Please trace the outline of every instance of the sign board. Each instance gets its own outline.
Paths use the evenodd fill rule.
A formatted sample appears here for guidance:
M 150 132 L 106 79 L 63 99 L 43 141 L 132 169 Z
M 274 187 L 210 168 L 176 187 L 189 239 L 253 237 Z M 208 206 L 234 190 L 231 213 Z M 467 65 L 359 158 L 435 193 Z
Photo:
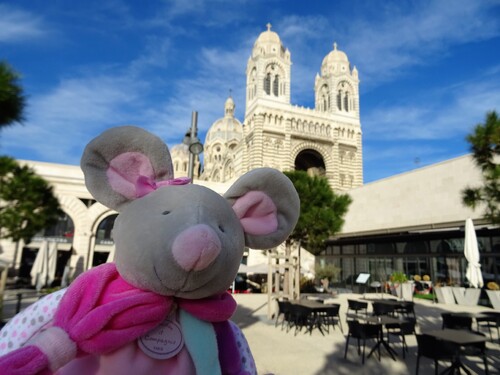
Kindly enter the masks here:
M 356 281 L 356 283 L 361 284 L 366 284 L 370 277 L 370 274 L 368 273 L 360 273 L 357 278 Z

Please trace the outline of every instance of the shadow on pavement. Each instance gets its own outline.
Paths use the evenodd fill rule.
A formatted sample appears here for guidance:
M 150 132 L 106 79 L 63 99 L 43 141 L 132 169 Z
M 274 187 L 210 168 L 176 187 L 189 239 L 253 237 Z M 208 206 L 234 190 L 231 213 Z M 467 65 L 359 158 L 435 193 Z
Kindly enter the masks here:
M 260 311 L 267 308 L 267 302 L 255 308 L 250 308 L 240 305 L 239 304 L 236 311 L 233 315 L 231 319 L 234 322 L 238 325 L 240 329 L 244 329 L 260 321 L 258 314 Z
M 384 374 L 399 375 L 412 375 L 416 373 L 417 346 L 415 335 L 407 337 L 408 352 L 403 360 L 401 340 L 397 337 L 391 336 L 390 345 L 397 353 L 395 362 L 383 348 L 381 361 L 375 353 L 362 364 L 357 352 L 357 343 L 355 339 L 350 341 L 348 349 L 347 359 L 344 359 L 347 329 L 345 318 L 347 307 L 347 298 L 362 298 L 358 295 L 350 295 L 337 299 L 341 306 L 340 314 L 344 333 L 337 327 L 324 335 L 315 329 L 311 334 L 302 332 L 295 333 L 293 329 L 288 331 L 279 325 L 276 328 L 274 320 L 267 317 L 267 299 L 263 296 L 237 296 L 239 305 L 233 319 L 242 329 L 250 345 L 260 374 L 287 375 L 293 374 L 308 375 L 348 375 L 361 374 L 380 375 Z M 417 320 L 416 333 L 420 333 L 441 328 L 442 322 L 441 313 L 449 311 L 465 311 L 478 312 L 489 309 L 478 306 L 473 307 L 451 306 L 419 300 L 415 305 Z M 500 343 L 495 331 L 493 335 L 493 342 L 487 341 L 489 374 L 500 374 Z M 484 365 L 480 357 L 464 357 L 463 361 L 471 371 L 472 375 L 485 374 Z M 434 373 L 434 362 L 427 358 L 421 358 L 419 375 Z M 375 344 L 373 340 L 368 340 L 366 346 L 366 357 Z M 439 362 L 439 373 L 449 367 L 449 362 Z M 483 328 L 482 332 L 489 336 L 489 332 Z

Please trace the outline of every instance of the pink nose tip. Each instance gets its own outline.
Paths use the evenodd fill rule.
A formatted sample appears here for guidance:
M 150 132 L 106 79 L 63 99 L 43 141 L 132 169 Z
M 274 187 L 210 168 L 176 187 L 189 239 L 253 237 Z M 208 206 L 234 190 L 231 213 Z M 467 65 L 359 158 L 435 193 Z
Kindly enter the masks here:
M 208 225 L 202 224 L 198 224 L 185 230 L 178 235 L 174 241 L 172 248 L 173 256 L 175 260 L 184 270 L 189 271 L 193 270 L 198 271 L 204 269 L 217 257 L 221 250 L 221 243 L 217 235 Z

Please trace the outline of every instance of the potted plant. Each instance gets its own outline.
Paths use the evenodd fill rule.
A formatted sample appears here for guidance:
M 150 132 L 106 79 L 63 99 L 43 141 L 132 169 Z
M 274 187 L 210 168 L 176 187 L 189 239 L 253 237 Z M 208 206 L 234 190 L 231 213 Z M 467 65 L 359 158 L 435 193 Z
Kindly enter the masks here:
M 406 274 L 400 271 L 396 271 L 392 273 L 390 279 L 392 284 L 398 298 L 405 300 L 411 300 L 413 297 L 413 283 L 409 282 L 408 278 Z
M 500 288 L 499 284 L 493 281 L 486 283 L 486 292 L 490 301 L 492 305 L 495 310 L 500 310 Z
M 397 284 L 401 284 L 407 281 L 408 281 L 408 279 L 405 273 L 398 271 L 394 271 L 390 277 L 392 283 Z

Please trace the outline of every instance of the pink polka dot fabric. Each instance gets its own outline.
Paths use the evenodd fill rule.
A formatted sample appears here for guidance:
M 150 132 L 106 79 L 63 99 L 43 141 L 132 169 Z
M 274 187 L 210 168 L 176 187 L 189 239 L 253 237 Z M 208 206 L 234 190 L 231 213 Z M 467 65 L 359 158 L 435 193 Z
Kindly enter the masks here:
M 0 332 L 0 356 L 4 355 L 25 345 L 33 335 L 51 325 L 55 311 L 62 297 L 67 289 L 62 289 L 42 298 L 19 313 L 6 324 Z
M 46 296 L 19 313 L 8 322 L 0 332 L 0 357 L 23 346 L 37 333 L 51 326 L 54 315 L 61 299 L 67 289 L 63 289 Z M 234 322 L 230 322 L 231 327 L 238 347 L 242 365 L 242 370 L 251 375 L 257 375 L 257 369 L 247 341 L 242 332 Z
M 252 355 L 247 341 L 244 335 L 238 326 L 234 322 L 230 321 L 230 325 L 232 329 L 240 355 L 243 370 L 252 375 L 257 375 L 257 371 L 254 359 Z

